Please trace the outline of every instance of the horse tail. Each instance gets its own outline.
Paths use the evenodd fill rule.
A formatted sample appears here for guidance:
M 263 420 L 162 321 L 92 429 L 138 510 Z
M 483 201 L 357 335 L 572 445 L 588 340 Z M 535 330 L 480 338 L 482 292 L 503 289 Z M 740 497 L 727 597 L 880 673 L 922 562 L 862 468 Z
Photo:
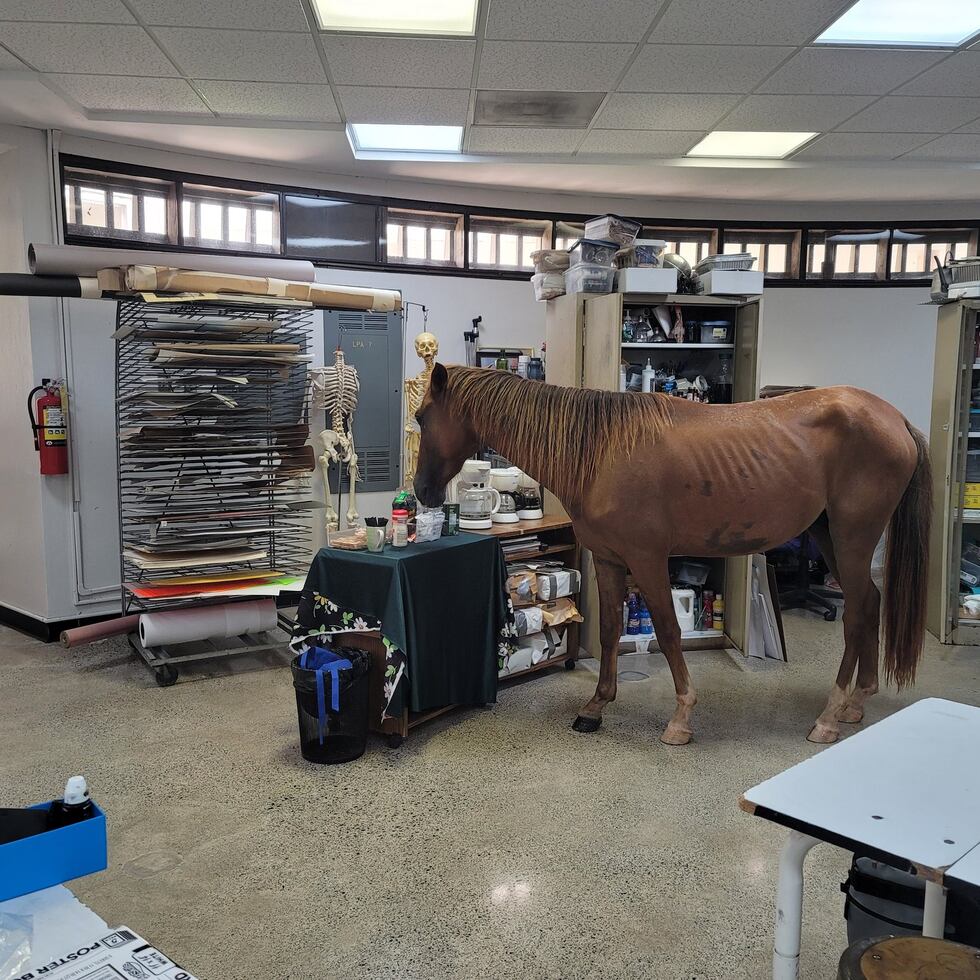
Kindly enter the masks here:
M 900 501 L 890 520 L 885 559 L 884 635 L 885 647 L 884 663 L 886 680 L 895 682 L 899 690 L 914 683 L 917 665 L 921 655 L 925 630 L 928 552 L 932 503 L 932 475 L 927 444 L 924 435 L 906 421 L 906 426 L 916 446 L 917 465 Z

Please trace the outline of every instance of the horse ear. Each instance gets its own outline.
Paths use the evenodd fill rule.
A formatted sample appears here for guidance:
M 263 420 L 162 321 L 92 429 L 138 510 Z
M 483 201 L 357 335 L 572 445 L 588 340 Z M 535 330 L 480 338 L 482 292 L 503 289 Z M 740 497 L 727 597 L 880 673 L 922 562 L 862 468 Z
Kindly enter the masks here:
M 446 367 L 440 363 L 436 363 L 433 368 L 430 381 L 430 385 L 431 393 L 435 396 L 442 394 L 446 387 L 448 382 L 448 373 Z

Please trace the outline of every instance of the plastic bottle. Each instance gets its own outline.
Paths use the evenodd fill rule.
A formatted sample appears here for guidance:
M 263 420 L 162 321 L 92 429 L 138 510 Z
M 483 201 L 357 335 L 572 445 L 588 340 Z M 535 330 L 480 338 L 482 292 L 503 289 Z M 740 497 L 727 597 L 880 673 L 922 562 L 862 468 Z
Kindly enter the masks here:
M 627 371 L 625 365 L 621 363 L 619 371 L 619 392 L 627 392 Z
M 640 597 L 639 602 L 639 632 L 643 635 L 653 635 L 653 630 L 652 618 L 644 598 Z
M 393 510 L 392 515 L 392 546 L 398 548 L 403 548 L 407 546 L 408 542 L 408 511 L 404 510 Z
M 54 829 L 79 822 L 95 815 L 95 808 L 89 796 L 86 780 L 83 776 L 73 776 L 67 780 L 63 799 L 54 801 L 48 812 L 48 821 L 49 829 Z
M 638 635 L 640 631 L 640 614 L 638 597 L 635 592 L 631 591 L 627 599 L 628 617 L 626 635 Z
M 705 630 L 709 630 L 713 629 L 713 612 L 714 592 L 706 589 L 702 593 L 702 608 L 701 629 Z
M 649 357 L 642 371 L 642 392 L 652 392 L 655 387 L 655 370 L 652 365 Z
M 712 629 L 719 631 L 724 631 L 724 598 L 719 594 L 714 599 L 712 610 Z

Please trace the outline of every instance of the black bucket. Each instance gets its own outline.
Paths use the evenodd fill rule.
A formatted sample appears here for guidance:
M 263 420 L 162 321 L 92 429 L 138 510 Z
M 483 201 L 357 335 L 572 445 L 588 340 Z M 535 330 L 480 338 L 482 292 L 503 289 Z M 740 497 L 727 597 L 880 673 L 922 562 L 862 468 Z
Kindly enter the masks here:
M 352 761 L 360 757 L 365 751 L 368 733 L 370 655 L 358 649 L 343 649 L 338 655 L 350 662 L 350 667 L 337 669 L 337 707 L 333 707 L 332 690 L 333 677 L 328 671 L 323 674 L 323 702 L 322 723 L 317 681 L 318 671 L 301 666 L 302 655 L 294 658 L 291 664 L 297 707 L 301 752 L 306 761 L 323 764 L 337 764 Z

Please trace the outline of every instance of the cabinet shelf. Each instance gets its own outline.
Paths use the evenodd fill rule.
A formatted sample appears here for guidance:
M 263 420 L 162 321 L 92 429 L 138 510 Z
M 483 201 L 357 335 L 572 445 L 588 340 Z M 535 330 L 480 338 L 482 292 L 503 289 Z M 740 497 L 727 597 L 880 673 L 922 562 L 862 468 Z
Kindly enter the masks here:
M 662 343 L 621 343 L 622 348 L 627 349 L 635 348 L 640 349 L 661 349 L 665 350 L 676 349 L 702 349 L 729 350 L 734 349 L 734 344 L 686 343 L 660 342 Z

